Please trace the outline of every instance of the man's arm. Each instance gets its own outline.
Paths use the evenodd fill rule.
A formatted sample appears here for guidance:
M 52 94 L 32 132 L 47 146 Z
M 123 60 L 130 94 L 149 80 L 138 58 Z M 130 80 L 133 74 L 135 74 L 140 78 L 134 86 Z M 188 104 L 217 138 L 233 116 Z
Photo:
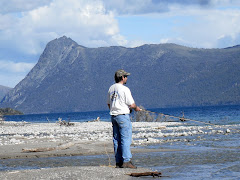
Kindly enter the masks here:
M 109 110 L 110 108 L 110 104 L 108 104 Z
M 135 110 L 136 111 L 141 111 L 142 109 L 138 107 L 134 102 L 131 106 L 130 104 L 130 108 Z

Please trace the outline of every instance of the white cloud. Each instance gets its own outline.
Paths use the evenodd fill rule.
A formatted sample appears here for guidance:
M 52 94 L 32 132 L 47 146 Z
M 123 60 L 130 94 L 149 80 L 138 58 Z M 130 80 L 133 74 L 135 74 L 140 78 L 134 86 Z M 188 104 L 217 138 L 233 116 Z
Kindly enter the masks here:
M 238 0 L 170 0 L 122 0 L 112 1 L 106 0 L 102 0 L 105 5 L 106 8 L 120 15 L 139 15 L 155 13 L 161 13 L 170 12 L 172 6 L 185 9 L 186 7 L 206 9 L 213 8 L 223 7 L 231 5 L 232 6 L 238 6 L 240 5 L 240 1 Z
M 127 41 L 119 32 L 118 23 L 113 13 L 106 10 L 103 4 L 100 0 L 93 0 L 89 1 L 81 0 L 46 0 L 42 1 L 36 0 L 33 2 L 30 0 L 4 0 L 0 2 L 0 59 L 6 59 L 7 61 L 0 61 L 1 76 L 5 71 L 5 75 L 11 73 L 21 73 L 21 76 L 30 70 L 31 64 L 24 64 L 23 61 L 28 62 L 36 62 L 36 56 L 39 57 L 48 42 L 54 39 L 65 35 L 71 38 L 81 45 L 88 47 L 94 47 L 116 45 L 126 45 Z M 12 62 L 18 61 L 17 59 L 23 62 L 17 64 Z M 4 85 L 3 81 L 1 80 L 0 84 Z
M 7 73 L 4 74 L 0 73 L 0 83 L 2 86 L 11 87 L 9 88 L 14 88 L 20 81 L 24 79 L 26 75 L 25 74 L 21 74 Z
M 211 0 L 180 0 L 182 1 L 176 0 L 170 0 L 172 1 L 166 0 L 121 0 L 115 1 L 103 0 L 104 3 L 107 8 L 113 11 L 118 14 L 122 15 L 125 14 L 139 14 L 160 13 L 166 12 L 170 11 L 169 7 L 173 5 L 182 6 L 203 6 L 203 7 L 212 5 Z
M 24 72 L 22 73 L 26 73 L 28 72 L 32 69 L 35 64 L 34 63 L 18 62 L 6 61 L 0 60 L 0 68 L 1 72 L 5 71 L 6 72 L 21 73 Z
M 223 10 L 217 9 L 200 9 L 198 8 L 194 9 L 190 8 L 180 9 L 176 6 L 169 12 L 161 15 L 161 19 L 160 17 L 159 20 L 165 19 L 169 19 L 169 24 L 172 24 L 171 31 L 169 33 L 169 37 L 163 37 L 161 42 L 169 42 L 173 43 L 180 44 L 192 47 L 205 48 L 224 48 L 229 46 L 233 46 L 240 43 L 239 39 L 240 29 L 240 9 L 227 9 Z M 219 42 L 223 37 L 231 37 L 231 42 L 226 40 Z
M 28 54 L 40 54 L 47 43 L 51 40 L 59 37 L 65 35 L 70 37 L 76 41 L 81 45 L 92 47 L 115 45 L 125 45 L 126 42 L 123 37 L 119 34 L 118 23 L 114 16 L 114 14 L 109 11 L 107 12 L 101 1 L 97 0 L 88 1 L 82 0 L 54 0 L 47 6 L 43 6 L 22 13 L 21 17 L 15 17 L 3 15 L 1 16 L 4 17 L 3 24 L 8 24 L 8 26 L 5 25 L 0 32 L 0 42 L 6 47 L 12 52 L 19 51 Z
M 224 35 L 220 37 L 219 38 L 217 41 L 217 47 L 222 47 L 220 48 L 233 46 L 235 45 L 239 45 L 240 43 L 240 33 L 239 33 L 233 36 L 228 35 Z
M 125 45 L 130 46 L 136 42 L 140 45 L 143 43 L 174 43 L 192 47 L 205 48 L 211 48 L 232 46 L 240 43 L 238 36 L 237 36 L 240 32 L 240 23 L 239 19 L 240 9 L 240 1 L 236 0 L 185 0 L 179 1 L 175 0 L 171 1 L 165 0 L 160 1 L 154 0 L 124 0 L 114 1 L 102 0 L 107 8 L 113 10 L 118 16 L 122 16 L 126 19 L 129 17 L 138 16 L 143 19 L 142 22 L 142 27 L 138 24 L 139 29 L 134 28 L 134 31 L 128 28 L 131 33 L 143 39 L 134 39 L 130 36 L 127 37 L 132 39 Z M 156 24 L 161 24 L 162 26 L 148 27 L 148 25 L 154 25 L 154 23 L 150 24 L 145 22 L 147 17 L 151 17 L 154 19 Z M 231 37 L 231 43 L 226 41 L 220 41 L 219 37 L 223 36 L 226 37 Z M 148 29 L 150 30 L 147 36 L 143 29 Z M 130 26 L 134 26 L 135 22 L 133 20 Z M 160 22 L 166 22 L 164 23 L 158 23 Z M 155 37 L 151 34 L 155 34 Z
M 131 47 L 139 46 L 146 43 L 164 43 L 168 42 L 180 44 L 193 47 L 211 48 L 232 46 L 240 43 L 240 0 L 234 0 L 165 0 L 120 0 L 116 1 L 102 0 L 19 0 L 0 0 L 0 59 L 6 59 L 6 61 L 0 61 L 0 72 L 2 77 L 4 71 L 7 79 L 10 72 L 22 78 L 30 69 L 34 65 L 28 62 L 35 62 L 42 52 L 48 42 L 64 35 L 71 38 L 79 44 L 88 47 L 93 47 L 117 45 Z M 123 16 L 127 18 L 131 16 L 145 17 L 140 20 L 144 21 L 146 16 L 153 17 L 154 21 L 149 27 L 136 27 L 128 34 L 128 29 L 122 33 L 117 18 Z M 153 26 L 159 22 L 161 26 Z M 20 60 L 19 64 L 13 62 Z M 134 20 L 130 26 L 134 26 Z
M 32 10 L 33 9 L 46 5 L 52 1 L 50 0 L 1 0 L 0 3 L 0 14 L 15 13 Z
M 13 87 L 23 79 L 33 67 L 35 65 L 34 63 L 16 62 L 0 60 L 0 85 L 3 85 L 9 87 Z
M 223 13 L 224 11 L 213 12 L 214 10 L 208 7 L 225 5 L 230 3 L 235 4 L 240 2 L 227 0 L 223 1 L 214 0 L 192 1 L 187 0 L 179 1 L 175 0 L 171 1 L 164 0 L 160 1 L 154 0 L 121 0 L 117 1 L 99 0 L 93 0 L 89 1 L 81 0 L 37 0 L 33 1 L 29 0 L 2 0 L 0 5 L 9 4 L 6 7 L 0 6 L 0 12 L 11 12 L 18 10 L 21 15 L 10 14 L 0 15 L 0 47 L 7 49 L 13 53 L 20 54 L 26 54 L 39 55 L 43 50 L 47 42 L 64 35 L 70 37 L 81 45 L 88 47 L 110 46 L 111 45 L 132 46 L 135 44 L 139 45 L 147 40 L 139 39 L 134 39 L 128 40 L 120 33 L 118 22 L 115 17 L 114 12 L 122 14 L 144 14 L 157 12 L 161 14 L 151 14 L 154 16 L 192 16 L 196 18 L 196 22 L 174 27 L 176 32 L 181 36 L 177 37 L 162 37 L 162 39 L 168 39 L 173 41 L 179 39 L 183 39 L 191 45 L 193 41 L 199 47 L 212 47 L 217 44 L 217 39 L 221 36 L 227 36 L 240 28 L 229 29 L 233 27 L 240 27 L 236 20 L 229 21 L 228 18 L 234 18 L 229 14 L 233 10 Z M 223 26 L 226 20 L 229 28 Z M 239 12 L 236 10 L 237 15 L 235 19 L 239 18 Z M 158 43 L 167 41 L 159 39 Z M 205 39 L 212 41 L 210 42 L 204 42 Z M 217 29 L 218 33 L 215 33 Z

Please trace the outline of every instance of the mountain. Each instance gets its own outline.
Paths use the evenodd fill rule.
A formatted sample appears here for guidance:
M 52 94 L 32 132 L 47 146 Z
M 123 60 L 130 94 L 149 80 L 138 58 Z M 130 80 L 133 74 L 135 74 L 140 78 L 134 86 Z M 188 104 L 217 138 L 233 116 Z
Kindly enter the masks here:
M 11 88 L 4 86 L 0 85 L 0 100 L 13 88 Z
M 73 112 L 80 111 L 107 110 L 106 100 L 106 96 L 109 86 L 114 83 L 114 74 L 116 70 L 122 68 L 131 73 L 127 85 L 131 90 L 136 103 L 146 108 L 163 107 L 225 105 L 240 104 L 240 46 L 231 47 L 223 49 L 203 49 L 191 48 L 173 44 L 151 44 L 133 48 L 129 48 L 117 46 L 94 48 L 87 48 L 79 45 L 71 39 L 64 36 L 48 43 L 37 64 L 21 82 L 4 97 L 1 103 L 0 107 L 10 107 L 26 113 Z

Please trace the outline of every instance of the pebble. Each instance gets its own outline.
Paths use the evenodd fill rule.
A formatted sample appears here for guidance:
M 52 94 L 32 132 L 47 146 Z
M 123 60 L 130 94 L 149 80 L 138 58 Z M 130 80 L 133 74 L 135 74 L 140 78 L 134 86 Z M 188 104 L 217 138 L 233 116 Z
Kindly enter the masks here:
M 0 145 L 3 144 L 9 145 L 12 144 L 23 144 L 25 139 L 32 141 L 41 141 L 44 139 L 48 139 L 52 141 L 56 142 L 61 140 L 61 138 L 65 138 L 70 141 L 79 140 L 87 141 L 91 140 L 98 141 L 107 141 L 112 140 L 112 124 L 109 122 L 103 122 L 76 122 L 74 126 L 69 127 L 61 126 L 55 123 L 35 123 L 17 126 L 15 122 L 5 122 L 4 126 L 0 126 L 0 132 L 8 135 L 0 136 Z M 141 144 L 158 143 L 166 141 L 166 138 L 171 138 L 171 141 L 177 141 L 179 137 L 183 136 L 187 138 L 191 136 L 196 139 L 202 140 L 201 136 L 205 134 L 213 135 L 217 133 L 223 134 L 226 133 L 231 133 L 230 129 L 227 129 L 224 131 L 224 125 L 215 127 L 219 129 L 214 129 L 214 126 L 211 127 L 207 126 L 183 126 L 182 123 L 170 122 L 133 122 L 133 144 Z M 221 127 L 223 130 L 219 130 Z M 160 141 L 163 139 L 165 141 Z
M 230 133 L 231 132 L 228 128 L 226 131 L 226 133 Z

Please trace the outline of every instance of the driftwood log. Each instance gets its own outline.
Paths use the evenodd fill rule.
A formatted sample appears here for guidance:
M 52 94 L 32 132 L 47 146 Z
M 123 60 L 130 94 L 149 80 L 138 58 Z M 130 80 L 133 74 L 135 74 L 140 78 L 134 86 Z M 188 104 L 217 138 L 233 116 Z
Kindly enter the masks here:
M 74 124 L 75 123 L 71 123 L 69 119 L 68 122 L 64 120 L 61 120 L 63 119 L 59 117 L 57 122 L 55 123 L 58 123 L 61 127 L 62 125 L 67 126 L 73 126 Z M 50 122 L 48 118 L 47 117 L 48 122 Z
M 22 151 L 23 152 L 43 152 L 47 151 L 60 150 L 66 149 L 76 144 L 72 142 L 68 142 L 70 143 L 63 144 L 56 147 L 52 147 L 40 148 L 30 148 L 32 149 L 27 148 L 23 148 Z
M 135 177 L 148 176 L 157 177 L 161 177 L 162 173 L 160 172 L 145 172 L 141 173 L 132 173 L 127 175 L 129 175 Z
M 100 122 L 100 117 L 97 117 L 97 118 L 91 121 L 86 121 L 89 122 Z

